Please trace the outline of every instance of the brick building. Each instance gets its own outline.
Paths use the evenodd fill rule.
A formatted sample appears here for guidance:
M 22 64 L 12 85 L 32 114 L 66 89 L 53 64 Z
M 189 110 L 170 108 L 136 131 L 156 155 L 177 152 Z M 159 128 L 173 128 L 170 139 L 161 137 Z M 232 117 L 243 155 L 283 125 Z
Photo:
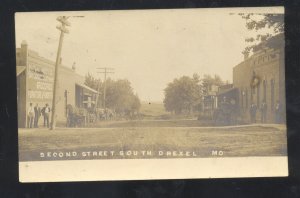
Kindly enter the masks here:
M 245 57 L 245 60 L 233 68 L 233 85 L 238 91 L 238 102 L 241 118 L 248 122 L 250 119 L 250 105 L 254 103 L 257 107 L 256 120 L 260 122 L 261 116 L 260 108 L 263 101 L 267 104 L 267 122 L 272 124 L 275 120 L 275 106 L 278 100 L 284 109 L 283 112 L 285 113 L 285 73 L 284 50 L 284 35 L 280 34 L 269 40 L 269 43 L 261 43 L 251 57 Z M 285 118 L 285 114 L 283 115 L 280 117 Z
M 27 117 L 27 110 L 31 102 L 34 107 L 37 103 L 40 108 L 44 107 L 46 103 L 51 107 L 52 105 L 53 89 L 55 62 L 54 62 L 42 57 L 36 52 L 29 49 L 27 43 L 23 41 L 20 48 L 16 49 L 17 92 L 18 110 L 18 123 L 19 127 L 26 127 Z M 98 92 L 84 84 L 85 78 L 82 76 L 76 73 L 75 65 L 68 67 L 60 64 L 59 69 L 56 112 L 58 122 L 66 121 L 67 112 L 66 108 L 68 104 L 78 107 L 86 107 L 84 108 L 92 107 L 95 103 L 96 96 Z M 43 125 L 43 116 L 39 120 L 39 125 Z

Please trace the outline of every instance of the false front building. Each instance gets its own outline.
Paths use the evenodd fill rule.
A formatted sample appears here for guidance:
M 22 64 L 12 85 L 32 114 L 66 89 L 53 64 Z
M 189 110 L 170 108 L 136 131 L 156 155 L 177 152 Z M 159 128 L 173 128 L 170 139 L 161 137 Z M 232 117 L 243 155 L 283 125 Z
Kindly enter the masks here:
M 16 48 L 16 55 L 17 87 L 18 117 L 18 123 L 19 127 L 26 127 L 27 117 L 27 111 L 31 102 L 33 107 L 37 105 L 41 108 L 47 104 L 52 108 L 53 86 L 54 78 L 55 62 L 49 60 L 38 55 L 38 53 L 29 49 L 27 43 L 23 41 L 20 48 Z M 70 68 L 60 64 L 58 72 L 58 85 L 56 106 L 57 122 L 65 122 L 67 115 L 67 105 L 69 104 L 75 107 L 88 108 L 92 108 L 95 104 L 95 100 L 97 96 L 97 91 L 85 85 L 84 86 L 85 77 L 76 73 L 74 65 Z M 43 122 L 42 117 L 39 120 L 39 125 L 41 126 Z

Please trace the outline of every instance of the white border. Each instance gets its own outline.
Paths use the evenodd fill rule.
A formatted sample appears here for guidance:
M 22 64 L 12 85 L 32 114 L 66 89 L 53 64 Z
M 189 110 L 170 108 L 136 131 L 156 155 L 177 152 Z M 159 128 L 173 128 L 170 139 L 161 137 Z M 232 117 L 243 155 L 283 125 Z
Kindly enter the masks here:
M 20 182 L 50 182 L 73 181 L 96 181 L 119 180 L 141 180 L 164 179 L 181 179 L 204 178 L 227 178 L 250 177 L 281 177 L 288 176 L 288 159 L 286 155 L 281 157 L 241 157 L 219 158 L 200 158 L 178 159 L 140 159 L 136 160 L 128 159 L 102 160 L 80 160 L 58 161 L 53 161 L 19 162 L 19 178 Z

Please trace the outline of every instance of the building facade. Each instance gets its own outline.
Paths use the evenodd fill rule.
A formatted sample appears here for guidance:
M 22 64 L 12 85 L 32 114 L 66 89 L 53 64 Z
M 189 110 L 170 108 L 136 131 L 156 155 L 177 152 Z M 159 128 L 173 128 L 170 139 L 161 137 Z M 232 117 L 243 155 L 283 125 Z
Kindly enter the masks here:
M 53 89 L 55 68 L 55 62 L 54 62 L 42 57 L 36 52 L 29 49 L 27 43 L 23 41 L 20 48 L 16 49 L 17 84 L 18 118 L 18 123 L 19 127 L 26 127 L 27 123 L 27 111 L 31 102 L 33 106 L 37 105 L 41 108 L 48 104 L 52 108 Z M 98 93 L 97 91 L 85 85 L 84 86 L 85 77 L 78 74 L 77 75 L 75 66 L 69 67 L 60 64 L 58 72 L 58 83 L 56 107 L 56 118 L 58 122 L 66 121 L 67 115 L 67 105 L 69 104 L 75 107 L 81 107 L 85 108 L 92 107 L 95 103 L 95 99 Z M 43 117 L 41 116 L 39 120 L 39 125 L 43 125 Z
M 257 51 L 250 57 L 245 58 L 245 60 L 233 68 L 233 85 L 238 91 L 238 104 L 241 118 L 247 122 L 250 122 L 250 108 L 252 104 L 256 107 L 255 122 L 261 122 L 263 111 L 265 111 L 265 122 L 270 123 L 274 123 L 276 118 L 276 105 L 280 104 L 283 109 L 281 113 L 282 122 L 284 122 L 285 116 L 285 75 L 284 48 L 283 45 L 275 48 L 264 47 Z M 263 110 L 262 103 L 266 104 L 265 110 Z

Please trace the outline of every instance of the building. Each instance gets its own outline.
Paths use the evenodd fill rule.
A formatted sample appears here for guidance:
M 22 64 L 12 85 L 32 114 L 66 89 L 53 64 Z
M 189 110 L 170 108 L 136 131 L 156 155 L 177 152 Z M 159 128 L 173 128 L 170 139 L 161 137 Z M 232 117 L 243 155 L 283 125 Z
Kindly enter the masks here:
M 55 62 L 54 62 L 42 57 L 36 52 L 29 49 L 27 43 L 23 41 L 20 48 L 16 49 L 17 94 L 18 108 L 18 121 L 19 127 L 26 127 L 27 119 L 27 110 L 31 102 L 34 107 L 37 103 L 40 108 L 45 107 L 45 104 L 49 104 L 50 109 L 52 105 L 53 89 Z M 58 80 L 57 101 L 56 106 L 57 122 L 62 122 L 66 121 L 67 115 L 67 105 L 69 104 L 73 106 L 85 108 L 92 108 L 95 104 L 95 100 L 97 96 L 98 92 L 88 86 L 84 85 L 85 77 L 77 74 L 75 65 L 68 67 L 61 64 L 60 63 L 58 73 Z M 39 125 L 41 126 L 43 122 L 42 117 L 39 120 Z
M 236 104 L 237 102 L 237 88 L 233 88 L 233 84 L 223 84 L 225 85 L 216 86 L 218 85 L 213 85 L 208 89 L 208 93 L 202 98 L 202 116 L 206 118 L 213 119 L 214 114 L 216 110 L 221 108 L 221 104 L 226 101 L 232 103 Z
M 211 85 L 207 87 L 207 91 L 206 91 L 204 96 L 202 98 L 202 115 L 200 116 L 207 118 L 212 119 L 214 110 L 218 107 L 218 100 L 217 95 L 219 87 L 220 86 L 215 85 Z
M 245 57 L 244 61 L 233 68 L 233 85 L 238 91 L 238 98 L 239 112 L 242 119 L 248 122 L 250 121 L 250 107 L 252 103 L 257 106 L 256 119 L 260 123 L 261 117 L 261 106 L 264 101 L 267 105 L 266 114 L 266 123 L 275 123 L 275 107 L 278 102 L 281 104 L 284 109 L 281 116 L 284 122 L 285 114 L 285 79 L 284 44 L 284 34 L 279 34 L 268 41 L 268 43 L 261 43 L 250 57 Z

